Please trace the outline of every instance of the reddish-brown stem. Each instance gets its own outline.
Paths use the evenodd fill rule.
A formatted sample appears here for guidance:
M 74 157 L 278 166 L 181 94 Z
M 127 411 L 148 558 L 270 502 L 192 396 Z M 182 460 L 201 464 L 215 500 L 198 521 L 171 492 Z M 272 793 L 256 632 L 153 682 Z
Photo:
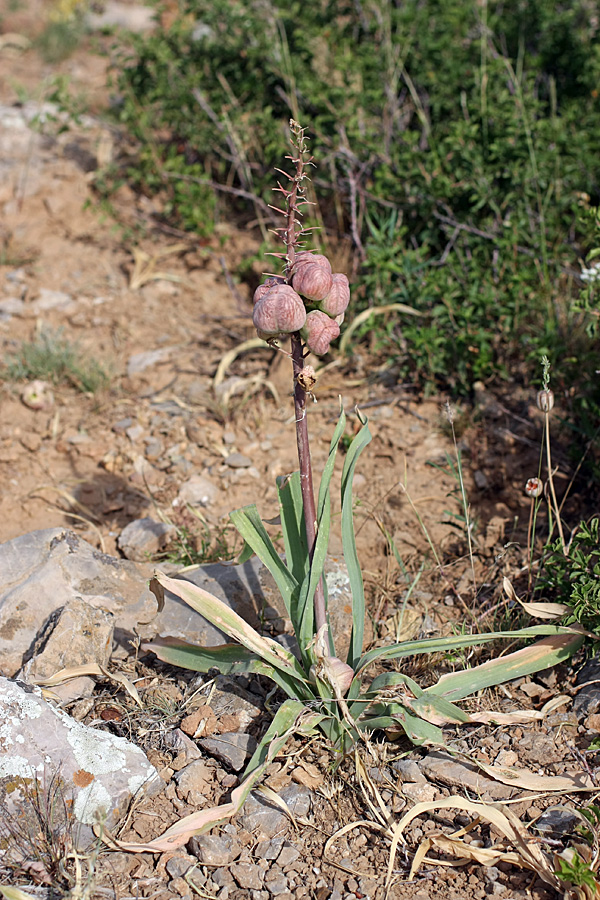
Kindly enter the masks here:
M 310 560 L 313 558 L 317 531 L 317 519 L 314 495 L 306 403 L 306 392 L 298 380 L 298 376 L 304 365 L 304 346 L 300 333 L 292 333 L 291 338 L 291 353 L 293 365 L 295 418 L 298 455 L 305 527 Z M 295 167 L 295 173 L 291 179 L 291 187 L 286 195 L 286 227 L 283 233 L 287 252 L 286 277 L 289 281 L 292 275 L 298 241 L 302 232 L 297 223 L 298 202 L 302 200 L 302 183 L 305 177 L 304 169 L 310 159 L 306 160 L 303 131 L 295 123 L 291 123 L 297 154 L 292 160 Z M 327 622 L 323 586 L 321 578 L 314 595 L 314 608 L 315 624 L 317 633 Z
M 306 404 L 306 391 L 298 382 L 297 377 L 304 365 L 303 354 L 303 343 L 299 333 L 291 334 L 292 355 L 294 378 L 294 401 L 296 425 L 296 435 L 306 535 L 311 562 L 314 552 L 317 529 L 317 520 L 314 494 Z M 324 595 L 322 580 L 319 580 L 314 599 L 315 624 L 317 632 L 326 622 L 326 615 Z

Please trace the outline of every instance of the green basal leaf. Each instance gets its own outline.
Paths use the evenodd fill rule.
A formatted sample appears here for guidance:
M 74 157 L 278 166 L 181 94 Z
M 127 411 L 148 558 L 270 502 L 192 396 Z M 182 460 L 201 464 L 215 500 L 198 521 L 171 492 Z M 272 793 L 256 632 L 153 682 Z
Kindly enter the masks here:
M 281 476 L 277 478 L 277 484 L 281 522 L 287 565 L 298 584 L 302 584 L 308 570 L 309 559 L 303 511 L 303 504 L 301 490 L 300 474 L 298 470 L 289 476 Z M 294 614 L 291 618 L 295 628 L 296 624 Z
M 162 586 L 181 599 L 198 612 L 217 628 L 236 640 L 248 650 L 287 676 L 298 681 L 302 685 L 306 683 L 306 676 L 293 654 L 269 638 L 261 636 L 243 619 L 220 600 L 193 583 L 180 579 L 171 578 L 160 572 L 156 572 L 155 577 Z
M 294 593 L 298 591 L 298 583 L 278 554 L 263 524 L 255 504 L 230 512 L 230 519 L 244 540 L 253 550 L 272 575 L 280 592 L 290 618 L 294 601 Z
M 259 657 L 237 643 L 226 644 L 210 647 L 205 647 L 194 645 L 174 637 L 167 636 L 158 638 L 150 642 L 143 643 L 140 648 L 145 651 L 150 651 L 163 661 L 178 667 L 200 672 L 207 672 L 212 668 L 218 668 L 222 674 L 229 674 L 234 667 L 240 672 L 245 671 L 252 671 L 253 663 L 259 661 Z
M 410 740 L 417 745 L 426 744 L 432 744 L 441 745 L 445 744 L 444 736 L 440 728 L 411 713 L 403 705 L 396 703 L 379 703 L 373 705 L 373 715 L 366 715 L 356 723 L 361 731 L 372 731 L 378 729 L 384 730 L 401 728 Z
M 384 647 L 374 648 L 362 656 L 355 670 L 358 674 L 375 660 L 394 659 L 425 653 L 443 653 L 500 639 L 519 640 L 547 635 L 568 634 L 573 635 L 578 634 L 572 628 L 550 625 L 538 625 L 512 631 L 507 631 L 474 635 L 450 636 L 405 642 Z
M 363 580 L 357 553 L 353 518 L 352 485 L 356 464 L 360 454 L 372 439 L 368 426 L 368 420 L 357 411 L 362 427 L 351 443 L 347 453 L 342 473 L 341 490 L 342 513 L 341 520 L 342 546 L 352 594 L 353 624 L 347 659 L 348 664 L 355 670 L 361 655 L 364 636 L 365 604 Z
M 307 703 L 315 698 L 311 686 L 307 681 L 303 688 L 296 676 L 291 677 L 265 662 L 255 654 L 238 644 L 226 644 L 215 647 L 203 647 L 191 644 L 173 637 L 164 637 L 142 644 L 142 649 L 153 652 L 162 661 L 178 667 L 200 672 L 207 672 L 214 668 L 218 669 L 221 674 L 235 675 L 248 674 L 258 674 L 269 678 L 289 696 L 300 697 Z
M 309 572 L 306 577 L 300 591 L 298 607 L 299 628 L 296 635 L 305 666 L 309 666 L 314 660 L 309 655 L 307 648 L 314 635 L 314 607 L 313 600 L 318 583 L 322 576 L 326 560 L 329 541 L 330 519 L 330 503 L 326 502 L 319 521 L 313 556 Z
M 529 646 L 497 659 L 490 660 L 480 665 L 467 670 L 442 676 L 438 683 L 424 691 L 428 695 L 439 695 L 451 700 L 458 700 L 485 688 L 500 684 L 553 666 L 569 658 L 581 647 L 585 639 L 585 635 L 575 632 L 563 633 L 551 635 Z M 520 633 L 513 631 L 513 636 Z
M 411 709 L 418 715 L 425 720 L 434 724 L 439 725 L 455 723 L 458 724 L 464 724 L 471 721 L 470 716 L 461 709 L 443 697 L 425 692 L 421 692 L 420 696 L 410 703 Z
M 387 672 L 379 675 L 373 680 L 368 689 L 365 696 L 375 696 L 381 692 L 397 686 L 403 684 L 410 688 L 415 697 L 420 697 L 423 693 L 423 691 L 416 682 L 404 674 L 396 672 Z
M 265 761 L 273 759 L 277 752 L 281 749 L 292 734 L 312 735 L 324 717 L 319 713 L 311 712 L 298 700 L 289 699 L 284 701 L 277 711 L 270 725 L 246 767 L 243 778 L 247 778 L 250 774 L 264 766 Z

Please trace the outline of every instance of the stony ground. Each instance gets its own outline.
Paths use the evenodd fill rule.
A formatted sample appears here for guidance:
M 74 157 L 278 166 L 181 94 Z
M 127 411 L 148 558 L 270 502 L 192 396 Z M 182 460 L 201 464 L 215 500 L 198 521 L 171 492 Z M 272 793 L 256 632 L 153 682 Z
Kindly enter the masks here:
M 256 255 L 260 237 L 225 219 L 210 242 L 170 232 L 159 223 L 160 202 L 138 197 L 124 186 L 114 199 L 117 221 L 102 209 L 92 186 L 99 169 L 120 156 L 122 135 L 104 120 L 108 39 L 97 34 L 61 64 L 48 65 L 22 37 L 33 37 L 44 5 L 33 3 L 4 17 L 0 41 L 0 340 L 5 363 L 40 337 L 77 347 L 89 373 L 96 362 L 109 373 L 108 383 L 86 393 L 81 373 L 32 399 L 28 380 L 6 372 L 0 388 L 0 542 L 40 528 L 68 525 L 104 552 L 120 555 L 119 537 L 128 524 L 145 516 L 168 525 L 154 555 L 184 564 L 208 558 L 230 558 L 240 547 L 226 517 L 231 509 L 255 501 L 265 520 L 277 516 L 275 478 L 295 469 L 289 360 L 266 346 L 235 351 L 253 335 L 250 297 L 264 265 L 254 262 L 254 282 L 241 282 L 236 275 L 240 261 Z M 488 627 L 504 623 L 507 608 L 500 589 L 503 574 L 521 578 L 529 509 L 522 485 L 537 472 L 541 426 L 533 391 L 515 387 L 501 395 L 481 388 L 474 408 L 457 409 L 455 421 L 475 528 L 475 598 L 456 483 L 445 462 L 455 451 L 442 397 L 424 399 L 367 346 L 347 360 L 335 355 L 325 360 L 310 415 L 315 471 L 322 469 L 341 398 L 354 428 L 356 404 L 370 417 L 373 440 L 361 461 L 356 481 L 358 545 L 366 580 L 373 640 L 449 631 L 475 616 Z M 134 897 L 313 898 L 319 900 L 382 897 L 391 842 L 381 831 L 418 800 L 439 800 L 453 793 L 490 800 L 505 799 L 529 828 L 547 807 L 576 805 L 580 800 L 504 792 L 487 796 L 489 785 L 465 787 L 464 773 L 449 783 L 445 764 L 435 769 L 427 752 L 375 738 L 361 753 L 371 781 L 358 779 L 355 759 L 335 769 L 328 749 L 318 742 L 294 744 L 271 767 L 265 784 L 285 799 L 295 818 L 257 799 L 237 821 L 175 853 L 157 855 L 101 851 L 95 863 L 93 890 L 100 896 Z M 200 753 L 193 738 L 212 737 L 244 727 L 258 737 L 268 723 L 268 685 L 195 679 L 148 659 L 119 662 L 136 679 L 147 708 L 140 713 L 122 695 L 99 689 L 92 702 L 70 709 L 76 717 L 139 742 L 168 783 L 164 794 L 131 811 L 120 838 L 145 841 L 192 810 L 218 802 L 237 784 L 239 768 L 216 751 Z M 597 728 L 592 701 L 574 709 L 567 703 L 537 725 L 507 729 L 488 726 L 449 734 L 451 744 L 486 763 L 520 764 L 551 775 L 580 771 L 599 762 L 585 751 Z M 438 868 L 427 865 L 408 883 L 409 859 L 424 836 L 466 824 L 460 812 L 443 810 L 413 822 L 396 857 L 390 898 L 554 897 L 555 891 L 511 864 Z M 570 694 L 572 671 L 560 670 L 513 685 L 484 700 L 502 709 L 542 705 L 556 693 Z M 55 75 L 67 74 L 73 91 L 86 93 L 87 115 L 77 123 L 47 104 Z M 558 437 L 554 455 L 562 492 L 574 474 Z M 466 838 L 487 847 L 498 835 L 481 823 Z M 394 550 L 412 578 L 426 565 L 402 615 L 407 585 Z M 428 683 L 436 674 L 429 664 L 414 662 L 407 673 Z M 431 563 L 425 530 L 446 564 L 442 576 Z M 560 833 L 541 829 L 547 851 L 562 848 Z M 576 511 L 582 500 L 574 485 L 565 511 Z M 28 873 L 11 871 L 3 877 L 24 886 Z M 356 823 L 328 846 L 327 839 L 349 823 Z

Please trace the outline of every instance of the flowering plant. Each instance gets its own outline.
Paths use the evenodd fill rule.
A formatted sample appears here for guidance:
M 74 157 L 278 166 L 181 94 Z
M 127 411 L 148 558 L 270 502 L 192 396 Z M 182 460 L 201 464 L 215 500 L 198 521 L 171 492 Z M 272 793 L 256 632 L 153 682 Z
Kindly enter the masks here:
M 277 482 L 285 556 L 282 560 L 270 538 L 254 504 L 232 512 L 230 518 L 245 542 L 240 563 L 256 553 L 273 577 L 282 596 L 297 641 L 298 655 L 258 632 L 221 601 L 192 583 L 157 572 L 151 585 L 160 602 L 162 589 L 168 589 L 234 640 L 219 647 L 202 647 L 167 638 L 146 645 L 164 661 L 204 673 L 215 667 L 228 674 L 255 673 L 267 676 L 286 694 L 229 804 L 190 815 L 150 844 L 118 845 L 127 849 L 163 850 L 185 842 L 191 834 L 207 830 L 236 812 L 264 770 L 292 734 L 322 732 L 341 757 L 366 734 L 379 729 L 394 735 L 403 730 L 414 744 L 444 745 L 443 724 L 528 721 L 535 713 L 464 712 L 455 702 L 487 687 L 543 669 L 571 655 L 583 643 L 584 634 L 566 627 L 540 625 L 507 632 L 456 635 L 364 648 L 365 597 L 353 526 L 352 482 L 358 458 L 371 439 L 367 419 L 358 413 L 360 428 L 346 452 L 341 481 L 341 527 L 343 551 L 352 593 L 352 630 L 346 659 L 339 658 L 327 613 L 327 590 L 323 575 L 329 539 L 331 512 L 330 486 L 339 444 L 347 421 L 341 409 L 315 501 L 308 429 L 307 398 L 315 387 L 315 371 L 305 360 L 305 353 L 325 354 L 336 335 L 351 298 L 347 276 L 333 272 L 327 258 L 307 251 L 301 243 L 308 233 L 299 222 L 306 199 L 304 187 L 307 166 L 312 165 L 303 128 L 291 121 L 293 174 L 284 173 L 290 186 L 277 185 L 284 198 L 285 225 L 280 231 L 286 251 L 275 255 L 282 261 L 283 273 L 272 275 L 255 291 L 253 321 L 261 337 L 270 342 L 290 337 L 299 471 Z M 370 666 L 425 653 L 447 652 L 504 638 L 519 639 L 542 637 L 535 644 L 468 670 L 449 673 L 425 690 L 401 671 L 384 671 L 369 682 L 366 677 Z

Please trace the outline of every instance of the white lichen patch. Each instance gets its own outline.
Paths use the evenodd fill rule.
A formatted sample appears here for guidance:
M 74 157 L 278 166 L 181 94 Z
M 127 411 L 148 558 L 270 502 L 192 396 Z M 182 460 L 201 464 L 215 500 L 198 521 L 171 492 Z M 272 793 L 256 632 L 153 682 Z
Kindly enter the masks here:
M 18 755 L 11 756 L 0 756 L 0 778 L 22 778 L 26 779 L 34 777 L 37 772 L 42 772 L 44 767 L 41 763 L 34 767 L 28 758 Z
M 106 818 L 106 812 L 112 808 L 113 803 L 109 792 L 106 787 L 96 780 L 79 791 L 75 797 L 74 808 L 74 813 L 78 821 L 86 825 L 94 825 L 98 820 L 98 816 Z
M 97 731 L 91 731 L 81 724 L 72 720 L 67 723 L 67 740 L 73 751 L 74 757 L 79 767 L 97 777 L 97 776 L 121 770 L 125 766 L 127 759 L 124 750 L 131 749 L 126 741 L 115 737 L 105 732 Z M 121 740 L 125 745 L 122 750 L 118 744 Z
M 0 696 L 0 750 L 5 751 L 16 742 L 22 743 L 24 740 L 23 735 L 18 732 L 23 719 L 35 719 L 40 717 L 42 712 L 41 705 L 33 694 L 25 694 L 13 683 L 6 681 L 6 689 Z

